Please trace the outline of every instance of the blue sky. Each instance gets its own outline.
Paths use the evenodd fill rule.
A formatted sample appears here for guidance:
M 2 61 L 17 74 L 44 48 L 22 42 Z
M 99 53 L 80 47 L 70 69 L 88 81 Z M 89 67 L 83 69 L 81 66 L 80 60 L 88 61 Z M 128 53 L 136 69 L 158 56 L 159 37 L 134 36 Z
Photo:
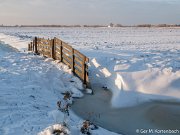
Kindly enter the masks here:
M 10 25 L 21 24 L 66 24 L 109 24 L 110 22 L 123 24 L 126 25 L 142 24 L 146 23 L 157 24 L 161 23 L 174 24 L 180 24 L 180 0 L 0 0 L 0 24 L 6 24 Z

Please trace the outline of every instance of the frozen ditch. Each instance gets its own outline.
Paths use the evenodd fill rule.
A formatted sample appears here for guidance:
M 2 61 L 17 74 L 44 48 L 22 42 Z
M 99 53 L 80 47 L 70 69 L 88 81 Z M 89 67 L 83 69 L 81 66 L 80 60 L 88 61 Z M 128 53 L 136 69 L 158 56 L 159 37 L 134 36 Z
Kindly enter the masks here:
M 179 129 L 180 121 L 180 103 L 178 102 L 165 102 L 159 100 L 155 101 L 151 101 L 134 106 L 130 107 L 118 108 L 112 108 L 111 103 L 111 101 L 112 95 L 110 91 L 102 88 L 97 85 L 95 85 L 93 89 L 95 90 L 93 96 L 91 95 L 86 95 L 81 99 L 76 99 L 76 101 L 72 107 L 73 111 L 80 116 L 81 116 L 85 119 L 89 119 L 94 122 L 98 125 L 111 131 L 119 133 L 125 135 L 132 135 L 136 134 L 136 130 L 139 129 L 154 129 L 152 130 L 159 129 Z

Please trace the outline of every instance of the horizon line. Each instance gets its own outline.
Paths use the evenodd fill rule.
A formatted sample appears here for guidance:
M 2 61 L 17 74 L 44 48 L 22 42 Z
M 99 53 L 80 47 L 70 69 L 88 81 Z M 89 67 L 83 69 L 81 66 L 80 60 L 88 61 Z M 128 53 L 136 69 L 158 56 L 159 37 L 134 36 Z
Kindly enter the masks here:
M 83 25 L 77 24 L 70 25 L 62 24 L 42 24 L 34 25 L 36 24 L 22 25 L 24 24 L 20 25 L 7 25 L 1 24 L 0 27 L 180 27 L 180 24 L 168 24 L 164 23 L 156 24 L 143 24 L 129 25 L 115 24 L 111 23 L 107 25 L 99 24 L 94 24 L 90 25 L 84 24 Z

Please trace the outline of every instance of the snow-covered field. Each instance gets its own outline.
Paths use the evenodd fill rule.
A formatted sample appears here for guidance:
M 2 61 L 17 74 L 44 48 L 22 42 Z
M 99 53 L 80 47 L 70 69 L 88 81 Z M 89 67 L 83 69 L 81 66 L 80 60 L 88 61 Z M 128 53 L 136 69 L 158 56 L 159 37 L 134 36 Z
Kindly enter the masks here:
M 180 28 L 0 28 L 0 40 L 17 48 L 22 51 L 26 50 L 27 43 L 35 36 L 50 38 L 57 37 L 67 42 L 90 58 L 90 81 L 92 85 L 97 84 L 101 87 L 106 87 L 112 91 L 113 95 L 111 102 L 113 107 L 125 107 L 135 105 L 144 102 L 153 100 L 180 101 Z M 34 58 L 35 56 L 24 54 L 8 53 L 4 55 L 4 51 L 1 51 L 1 62 L 8 60 L 9 62 L 9 67 L 15 67 L 12 69 L 8 69 L 8 65 L 0 64 L 1 77 L 10 77 L 11 82 L 15 81 L 8 74 L 14 74 L 18 77 L 20 77 L 19 81 L 26 80 L 28 84 L 23 84 L 28 87 L 26 89 L 31 97 L 31 92 L 38 95 L 40 94 L 44 95 L 44 97 L 31 100 L 32 101 L 27 100 L 25 108 L 36 103 L 40 102 L 41 105 L 47 104 L 46 99 L 48 94 L 55 94 L 53 93 L 49 93 L 48 89 L 55 89 L 54 92 L 57 90 L 58 86 L 47 86 L 46 83 L 52 79 L 58 81 L 57 85 L 61 85 L 58 80 L 60 76 L 69 76 L 67 75 L 62 75 L 63 71 L 56 75 L 56 64 L 52 64 L 53 62 L 44 61 L 41 57 Z M 23 94 L 20 88 L 24 88 L 18 84 L 13 84 L 16 86 L 6 85 L 6 81 L 1 78 L 0 82 L 5 88 L 11 92 L 12 89 L 16 89 L 17 94 Z M 51 96 L 48 100 L 53 100 L 47 108 L 39 111 L 43 113 L 55 109 L 54 104 L 58 98 L 58 97 Z M 15 58 L 21 58 L 22 62 L 25 66 L 20 70 L 17 66 L 21 61 Z M 47 126 L 50 122 L 47 122 L 45 118 L 39 117 L 45 120 L 41 123 L 49 123 L 42 126 L 38 126 L 42 129 Z M 21 103 L 20 99 L 17 104 L 9 103 L 8 105 L 11 105 L 16 108 Z M 7 115 L 7 126 L 13 117 Z M 28 127 L 25 120 L 17 125 L 24 125 Z M 2 105 L 6 111 L 6 103 L 2 102 Z M 71 84 L 72 88 L 77 88 L 76 84 Z M 31 121 L 33 125 L 39 123 L 34 122 L 35 118 Z M 36 80 L 32 85 L 32 81 L 31 76 Z M 46 89 L 44 93 L 39 93 L 42 89 Z M 38 76 L 33 70 L 38 70 Z M 35 132 L 40 130 L 32 128 Z M 20 74 L 24 74 L 21 79 Z M 20 110 L 16 109 L 16 111 L 23 111 L 25 110 Z M 36 67 L 28 66 L 30 64 Z M 41 78 L 45 78 L 41 81 L 39 79 Z M 0 113 L 5 113 L 5 111 L 1 111 Z M 4 131 L 8 132 L 5 127 Z M 47 78 L 50 76 L 54 76 L 51 78 Z M 32 76 L 30 71 L 33 71 Z M 40 84 L 36 85 L 39 81 Z
M 91 58 L 90 71 L 91 82 L 97 82 L 101 85 L 107 87 L 113 91 L 114 95 L 112 101 L 112 105 L 115 107 L 119 107 L 136 104 L 146 100 L 163 98 L 168 99 L 180 99 L 180 56 L 180 28 L 1 28 L 0 31 L 8 35 L 14 36 L 22 40 L 28 41 L 35 36 L 50 38 L 57 37 L 69 43 L 86 55 Z M 17 42 L 13 37 L 11 43 Z

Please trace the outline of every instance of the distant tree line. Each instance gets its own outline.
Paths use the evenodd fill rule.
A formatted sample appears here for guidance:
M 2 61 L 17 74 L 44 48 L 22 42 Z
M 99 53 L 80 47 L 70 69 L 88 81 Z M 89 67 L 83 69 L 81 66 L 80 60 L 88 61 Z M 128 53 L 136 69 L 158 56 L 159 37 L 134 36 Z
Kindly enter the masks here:
M 151 24 L 141 24 L 130 26 L 125 25 L 117 24 L 110 23 L 108 26 L 109 27 L 180 27 L 180 24 L 159 24 L 155 25 Z
M 160 24 L 156 25 L 148 24 L 140 24 L 142 25 L 138 25 L 134 27 L 180 27 L 180 24 Z

